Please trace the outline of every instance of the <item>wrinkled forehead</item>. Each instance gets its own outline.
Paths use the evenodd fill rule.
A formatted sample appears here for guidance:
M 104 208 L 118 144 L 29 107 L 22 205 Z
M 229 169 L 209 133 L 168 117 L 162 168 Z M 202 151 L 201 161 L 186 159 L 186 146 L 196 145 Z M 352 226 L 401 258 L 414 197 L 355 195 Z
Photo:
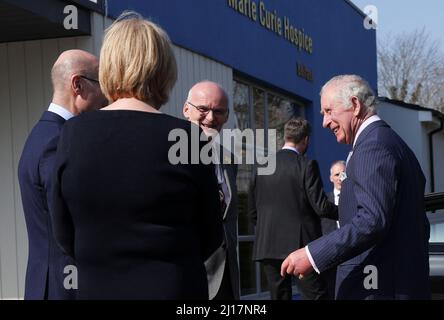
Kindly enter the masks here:
M 332 172 L 335 173 L 341 172 L 345 171 L 345 166 L 342 164 L 337 164 L 332 167 Z
M 228 108 L 228 100 L 226 96 L 223 91 L 216 88 L 200 88 L 200 90 L 196 90 L 192 92 L 191 97 L 193 100 L 193 102 L 202 105 L 214 107 L 218 107 L 222 109 Z

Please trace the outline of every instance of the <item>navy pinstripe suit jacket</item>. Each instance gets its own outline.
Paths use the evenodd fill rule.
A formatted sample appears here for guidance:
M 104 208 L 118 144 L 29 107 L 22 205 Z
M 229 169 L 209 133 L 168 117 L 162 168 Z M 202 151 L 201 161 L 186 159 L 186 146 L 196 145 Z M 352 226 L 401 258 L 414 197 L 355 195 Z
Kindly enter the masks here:
M 76 290 L 65 290 L 63 286 L 64 277 L 66 276 L 63 272 L 65 266 L 75 264 L 72 260 L 62 252 L 55 242 L 50 221 L 48 203 L 51 199 L 52 181 L 52 175 L 55 164 L 55 156 L 60 132 L 66 120 L 53 112 L 45 111 L 39 121 L 32 130 L 26 142 L 19 162 L 18 175 L 25 218 L 27 227 L 29 244 L 29 252 L 26 275 L 25 288 L 25 299 L 73 299 Z
M 342 184 L 339 212 L 340 229 L 310 243 L 308 247 L 315 263 L 320 272 L 337 265 L 336 299 L 430 299 L 428 253 L 429 225 L 424 208 L 424 193 L 425 179 L 419 164 L 413 153 L 401 138 L 383 121 L 378 121 L 369 125 L 359 136 L 346 169 L 347 177 Z M 371 272 L 372 277 L 376 276 L 376 281 L 370 289 L 363 284 L 370 273 L 363 273 L 367 265 L 376 266 L 377 273 Z

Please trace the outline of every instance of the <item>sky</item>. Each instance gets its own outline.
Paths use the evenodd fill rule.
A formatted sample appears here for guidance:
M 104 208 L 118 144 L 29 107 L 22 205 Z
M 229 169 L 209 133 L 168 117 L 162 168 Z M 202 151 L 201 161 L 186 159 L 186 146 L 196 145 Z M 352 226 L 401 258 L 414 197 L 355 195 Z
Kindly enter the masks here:
M 396 35 L 406 32 L 411 32 L 417 29 L 425 28 L 426 32 L 430 35 L 431 39 L 436 40 L 440 43 L 440 48 L 444 53 L 444 0 L 350 0 L 363 11 L 367 5 L 374 5 L 377 10 L 377 38 L 384 37 L 388 34 Z

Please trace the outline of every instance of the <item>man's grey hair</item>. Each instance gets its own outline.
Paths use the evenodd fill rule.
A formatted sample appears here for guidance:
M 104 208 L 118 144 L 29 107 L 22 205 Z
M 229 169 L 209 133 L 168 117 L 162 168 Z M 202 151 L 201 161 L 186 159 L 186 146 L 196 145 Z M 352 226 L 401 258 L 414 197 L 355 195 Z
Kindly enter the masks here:
M 346 166 L 346 162 L 343 160 L 338 160 L 334 162 L 333 162 L 330 168 L 330 175 L 334 174 L 333 173 L 333 171 L 332 171 L 334 166 L 342 164 L 341 165 L 345 166 L 344 167 Z
M 357 75 L 338 75 L 329 80 L 322 88 L 320 94 L 322 97 L 323 92 L 327 87 L 334 86 L 335 90 L 334 90 L 336 97 L 343 105 L 344 109 L 348 109 L 352 107 L 351 97 L 356 96 L 361 103 L 365 106 L 370 113 L 376 113 L 376 104 L 377 102 L 375 94 L 367 81 L 361 77 Z

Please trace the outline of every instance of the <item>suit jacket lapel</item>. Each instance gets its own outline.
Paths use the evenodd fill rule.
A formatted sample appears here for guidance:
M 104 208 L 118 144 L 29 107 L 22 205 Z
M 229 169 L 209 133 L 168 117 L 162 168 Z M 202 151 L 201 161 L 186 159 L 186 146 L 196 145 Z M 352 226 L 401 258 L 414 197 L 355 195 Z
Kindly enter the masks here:
M 227 188 L 229 195 L 229 201 L 227 201 L 227 205 L 226 206 L 225 211 L 223 214 L 223 218 L 225 221 L 226 216 L 230 206 L 230 204 L 233 198 L 232 195 L 232 193 L 230 179 L 228 172 L 225 166 L 221 162 L 221 167 L 223 174 L 224 178 L 224 182 Z M 225 198 L 227 198 L 226 196 Z

